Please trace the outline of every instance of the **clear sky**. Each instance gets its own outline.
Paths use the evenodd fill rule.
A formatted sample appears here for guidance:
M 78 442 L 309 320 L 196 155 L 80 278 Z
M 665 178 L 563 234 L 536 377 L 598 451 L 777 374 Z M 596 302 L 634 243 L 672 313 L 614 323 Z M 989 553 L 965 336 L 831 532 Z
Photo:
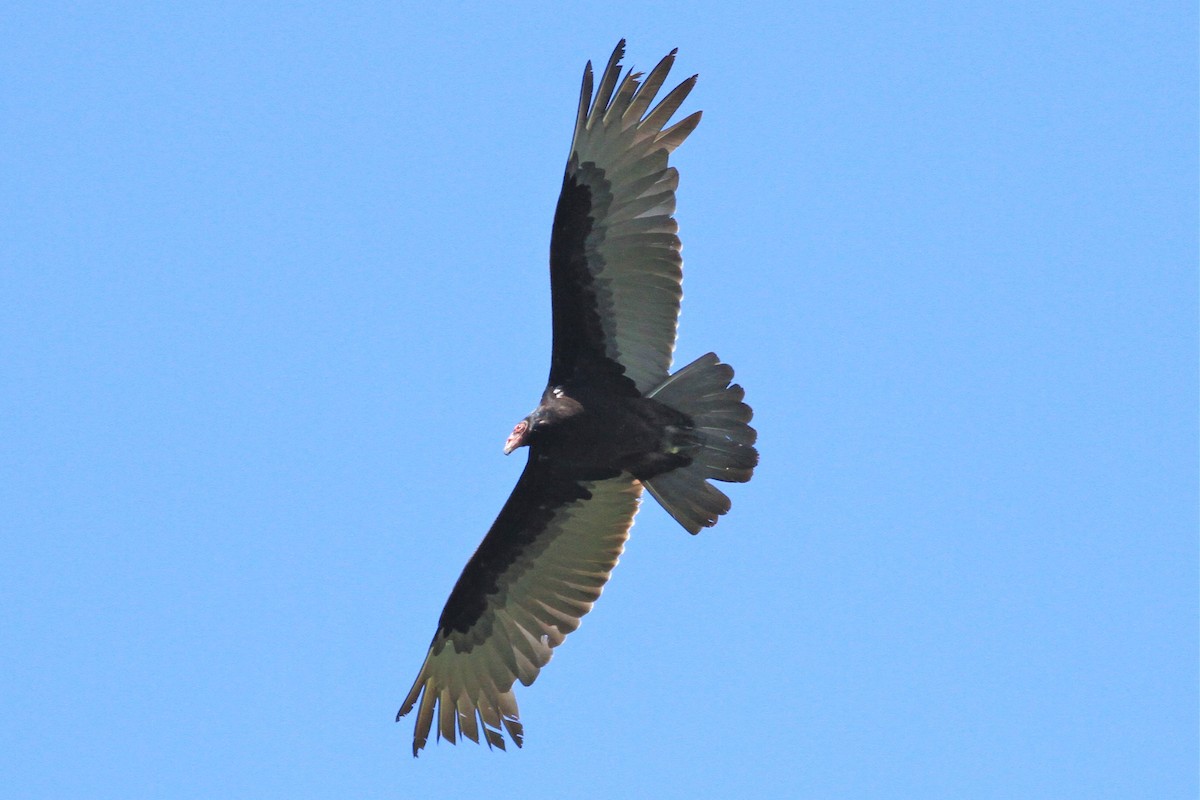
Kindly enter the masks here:
M 6 796 L 26 798 L 783 797 L 842 798 L 1193 798 L 1197 796 L 1197 17 L 1194 3 L 685 4 L 53 3 L 9 4 L 0 21 L 0 766 Z M 691 538 L 649 501 L 605 595 L 532 687 L 517 689 L 528 738 L 522 751 L 438 744 L 411 758 L 412 720 L 394 723 L 453 582 L 504 501 L 525 460 L 500 454 L 506 433 L 539 399 L 549 364 L 548 235 L 585 60 L 604 61 L 622 36 L 640 69 L 679 46 L 675 78 L 702 76 L 683 112 L 704 109 L 702 125 L 676 155 L 686 282 L 678 363 L 713 349 L 734 366 L 755 410 L 763 460 L 752 484 L 730 488 L 734 509 L 715 529 Z

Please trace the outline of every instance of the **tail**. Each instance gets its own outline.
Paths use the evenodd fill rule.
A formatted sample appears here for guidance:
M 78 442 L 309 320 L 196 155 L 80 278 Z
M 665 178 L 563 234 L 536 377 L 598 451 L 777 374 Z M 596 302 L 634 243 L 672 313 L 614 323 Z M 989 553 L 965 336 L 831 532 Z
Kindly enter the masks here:
M 665 510 L 692 534 L 712 525 L 731 508 L 731 503 L 726 495 L 709 483 L 707 479 L 734 482 L 748 482 L 758 461 L 758 452 L 753 446 L 758 434 L 749 424 L 753 410 L 743 402 L 744 390 L 737 384 L 729 385 L 735 372 L 729 365 L 721 363 L 715 353 L 708 353 L 667 378 L 663 383 L 648 392 L 647 396 L 687 415 L 693 420 L 694 428 L 688 432 L 693 460 L 687 465 L 643 481 L 646 488 Z

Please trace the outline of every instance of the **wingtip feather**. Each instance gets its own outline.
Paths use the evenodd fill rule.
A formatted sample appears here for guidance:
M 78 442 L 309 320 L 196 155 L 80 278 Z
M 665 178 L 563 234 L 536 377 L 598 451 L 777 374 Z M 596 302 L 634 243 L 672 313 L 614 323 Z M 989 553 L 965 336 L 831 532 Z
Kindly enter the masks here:
M 613 52 L 602 75 L 599 86 L 594 97 L 589 115 L 589 127 L 597 119 L 603 116 L 600 112 L 606 110 L 620 74 L 620 63 L 624 56 L 625 50 L 625 40 L 621 39 Z

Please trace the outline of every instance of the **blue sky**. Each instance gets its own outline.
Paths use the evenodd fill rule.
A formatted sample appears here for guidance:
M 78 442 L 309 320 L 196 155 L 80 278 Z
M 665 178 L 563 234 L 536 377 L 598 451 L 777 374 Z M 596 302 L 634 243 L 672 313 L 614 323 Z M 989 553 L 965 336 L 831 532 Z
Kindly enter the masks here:
M 104 798 L 518 796 L 913 798 L 1193 797 L 1197 795 L 1197 22 L 1194 4 L 1028 3 L 579 5 L 197 4 L 33 4 L 5 10 L 0 51 L 0 529 L 1 774 L 11 796 Z M 509 492 L 524 459 L 500 454 L 506 433 L 539 399 L 549 361 L 548 234 L 585 60 L 603 61 L 621 36 L 641 69 L 679 46 L 675 77 L 702 76 L 684 112 L 704 108 L 704 122 L 676 156 L 686 279 L 679 363 L 713 349 L 734 366 L 755 410 L 763 463 L 719 527 L 692 538 L 648 502 L 605 595 L 532 688 L 518 690 L 528 743 L 505 754 L 442 744 L 410 758 L 411 722 L 391 720 L 417 671 L 448 590 Z

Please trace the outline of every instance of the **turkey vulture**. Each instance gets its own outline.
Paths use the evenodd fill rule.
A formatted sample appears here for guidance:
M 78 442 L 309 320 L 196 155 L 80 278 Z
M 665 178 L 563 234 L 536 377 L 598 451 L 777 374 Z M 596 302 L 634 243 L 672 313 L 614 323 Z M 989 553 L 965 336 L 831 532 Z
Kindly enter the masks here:
M 548 384 L 536 409 L 517 424 L 504 445 L 504 453 L 528 446 L 528 462 L 513 492 L 451 591 L 422 667 L 396 718 L 417 709 L 413 748 L 414 757 L 425 745 L 432 727 L 452 744 L 459 735 L 505 749 L 504 732 L 520 747 L 524 734 L 512 688 L 517 679 L 527 687 L 595 602 L 623 550 L 644 487 L 690 534 L 712 525 L 730 508 L 730 500 L 706 480 L 748 482 L 758 461 L 750 410 L 730 368 L 711 352 L 670 375 L 681 296 L 682 262 L 674 215 L 678 174 L 667 158 L 699 124 L 699 111 L 665 128 L 696 82 L 693 75 L 650 108 L 674 61 L 674 50 L 645 76 L 631 71 L 621 77 L 622 40 L 604 68 L 594 99 L 591 62 L 585 68 L 569 158 L 553 222 L 550 249 L 552 352 Z

